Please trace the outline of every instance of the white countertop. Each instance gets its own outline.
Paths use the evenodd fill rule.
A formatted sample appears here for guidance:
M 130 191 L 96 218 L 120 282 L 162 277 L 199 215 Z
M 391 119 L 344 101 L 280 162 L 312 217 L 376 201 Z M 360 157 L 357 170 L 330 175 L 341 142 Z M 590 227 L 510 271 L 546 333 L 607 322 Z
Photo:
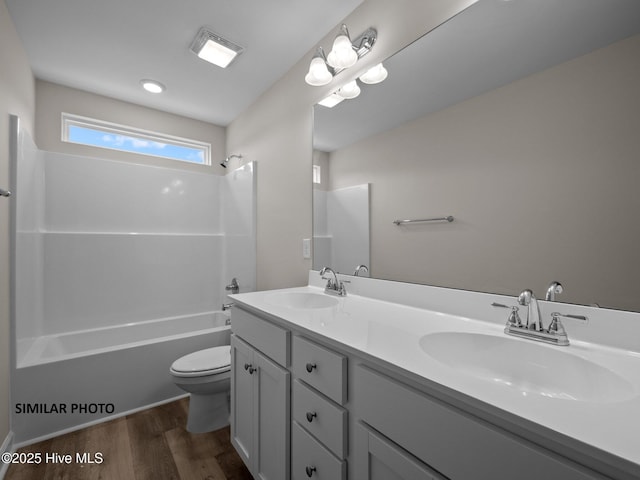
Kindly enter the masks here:
M 276 293 L 305 292 L 326 295 L 321 287 L 311 285 L 304 287 L 232 295 L 234 301 L 275 316 L 287 322 L 439 384 L 637 464 L 640 469 L 640 352 L 578 340 L 569 334 L 571 346 L 563 347 L 536 343 L 539 347 L 569 353 L 611 370 L 629 382 L 632 393 L 620 401 L 596 402 L 553 398 L 525 391 L 475 376 L 437 361 L 422 350 L 419 341 L 424 335 L 441 332 L 467 332 L 503 336 L 504 323 L 508 314 L 507 310 L 495 309 L 496 321 L 477 320 L 464 316 L 441 312 L 350 293 L 345 297 L 334 297 L 338 304 L 327 308 L 303 309 L 278 305 Z M 504 300 L 495 295 L 475 294 L 484 296 L 482 304 L 490 303 L 492 298 Z M 504 358 L 505 362 L 518 362 L 518 358 Z M 509 337 L 518 342 L 533 342 L 529 340 Z M 421 288 L 412 284 L 411 289 Z M 353 290 L 367 290 L 359 287 Z

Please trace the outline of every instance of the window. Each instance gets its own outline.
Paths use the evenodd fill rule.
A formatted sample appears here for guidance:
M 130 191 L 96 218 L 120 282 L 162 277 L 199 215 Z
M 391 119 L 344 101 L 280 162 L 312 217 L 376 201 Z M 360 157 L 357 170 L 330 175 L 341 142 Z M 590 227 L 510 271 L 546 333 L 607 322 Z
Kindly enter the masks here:
M 84 117 L 62 113 L 62 141 L 79 144 L 165 158 L 203 165 L 211 165 L 210 151 L 212 146 L 207 143 L 143 130 Z
M 313 165 L 313 183 L 316 184 L 320 184 L 321 182 L 321 167 L 318 165 Z

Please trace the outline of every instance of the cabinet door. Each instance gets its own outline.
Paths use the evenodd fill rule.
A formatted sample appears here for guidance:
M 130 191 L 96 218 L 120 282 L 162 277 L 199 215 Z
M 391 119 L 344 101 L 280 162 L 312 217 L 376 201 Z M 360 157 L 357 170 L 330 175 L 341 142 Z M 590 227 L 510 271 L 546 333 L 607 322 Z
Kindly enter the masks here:
M 265 356 L 254 350 L 254 361 L 258 368 L 254 386 L 254 394 L 257 398 L 254 441 L 257 448 L 255 455 L 255 475 L 262 480 L 289 480 L 290 473 L 290 373 Z
M 364 480 L 446 480 L 445 478 L 383 436 L 371 430 L 362 424 L 357 424 L 355 430 L 356 434 L 355 443 L 355 456 L 356 478 Z
M 254 404 L 253 385 L 256 374 L 253 356 L 253 349 L 247 344 L 238 339 L 235 335 L 231 335 L 231 441 L 247 467 L 251 470 L 254 449 L 253 445 L 254 439 Z M 245 365 L 251 366 L 245 369 Z

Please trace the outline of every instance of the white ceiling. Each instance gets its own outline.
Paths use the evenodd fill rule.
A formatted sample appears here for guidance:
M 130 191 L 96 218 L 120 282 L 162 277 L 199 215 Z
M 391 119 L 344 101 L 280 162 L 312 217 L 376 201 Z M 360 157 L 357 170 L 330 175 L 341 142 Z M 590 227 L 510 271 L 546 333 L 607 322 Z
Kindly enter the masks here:
M 34 74 L 37 78 L 177 114 L 226 126 L 249 106 L 360 4 L 361 0 L 106 0 L 6 0 L 7 7 L 26 51 Z M 188 49 L 200 26 L 209 25 L 213 31 L 245 48 L 244 52 L 228 69 L 221 69 L 201 60 Z M 153 95 L 141 89 L 139 81 L 144 78 L 154 79 L 166 85 L 167 89 L 162 95 Z
M 314 118 L 314 148 L 325 151 L 332 151 L 410 120 L 421 117 L 610 44 L 640 32 L 640 0 L 479 0 L 478 2 L 386 61 L 389 76 L 382 84 L 364 85 L 358 98 L 343 102 L 332 109 L 316 106 Z

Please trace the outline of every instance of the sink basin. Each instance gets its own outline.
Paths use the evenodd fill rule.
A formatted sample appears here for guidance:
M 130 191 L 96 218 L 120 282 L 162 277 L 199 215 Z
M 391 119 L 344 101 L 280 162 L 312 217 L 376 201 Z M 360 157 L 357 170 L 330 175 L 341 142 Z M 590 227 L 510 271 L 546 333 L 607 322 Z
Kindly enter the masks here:
M 601 403 L 623 401 L 636 395 L 633 385 L 612 370 L 568 352 L 563 347 L 549 346 L 526 340 L 520 340 L 492 335 L 462 332 L 442 332 L 423 336 L 419 341 L 421 349 L 428 355 L 437 361 L 468 375 L 511 388 L 521 392 L 523 396 L 536 395 L 558 399 Z
M 308 292 L 282 292 L 269 295 L 268 302 L 276 306 L 280 306 L 297 309 L 316 309 L 329 308 L 335 306 L 339 303 L 338 299 L 329 296 L 325 294 L 320 294 Z

